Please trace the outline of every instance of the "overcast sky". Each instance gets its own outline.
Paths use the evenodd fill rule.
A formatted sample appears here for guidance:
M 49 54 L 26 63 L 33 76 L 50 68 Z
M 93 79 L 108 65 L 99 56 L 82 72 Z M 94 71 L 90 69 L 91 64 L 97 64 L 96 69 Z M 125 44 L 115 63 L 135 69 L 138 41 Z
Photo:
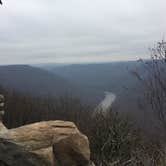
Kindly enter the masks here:
M 149 54 L 148 48 L 154 45 L 158 41 L 162 39 L 165 34 L 166 37 L 166 0 L 2 0 L 4 4 L 0 8 L 0 64 L 31 63 L 44 63 L 53 62 L 59 63 L 102 62 L 125 60 L 134 60 L 140 58 L 147 58 Z

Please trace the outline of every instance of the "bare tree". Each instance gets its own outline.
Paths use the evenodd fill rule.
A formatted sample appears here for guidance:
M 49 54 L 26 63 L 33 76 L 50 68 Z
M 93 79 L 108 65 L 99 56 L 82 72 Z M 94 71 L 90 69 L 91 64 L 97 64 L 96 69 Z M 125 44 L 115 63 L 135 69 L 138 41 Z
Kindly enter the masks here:
M 2 5 L 2 1 L 0 0 L 0 4 Z
M 144 82 L 146 86 L 146 96 L 148 100 L 149 101 L 153 111 L 154 111 L 162 125 L 166 128 L 166 41 L 165 43 L 163 39 L 162 42 L 158 42 L 156 46 L 154 48 L 150 49 L 151 53 L 151 61 L 147 62 L 146 64 L 147 74 L 144 80 L 146 82 Z

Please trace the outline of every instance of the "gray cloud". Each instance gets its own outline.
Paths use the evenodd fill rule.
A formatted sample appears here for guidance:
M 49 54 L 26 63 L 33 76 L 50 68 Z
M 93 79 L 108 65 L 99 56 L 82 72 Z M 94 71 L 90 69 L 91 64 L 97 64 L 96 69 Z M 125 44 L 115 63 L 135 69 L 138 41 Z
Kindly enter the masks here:
M 11 0 L 5 0 L 3 5 L 0 9 L 0 17 L 1 21 L 0 28 L 0 64 L 15 63 L 66 62 L 90 62 L 124 60 L 128 60 L 148 57 L 148 47 L 152 46 L 166 34 L 166 24 L 164 17 L 166 14 L 166 0 L 105 0 L 48 0 Z

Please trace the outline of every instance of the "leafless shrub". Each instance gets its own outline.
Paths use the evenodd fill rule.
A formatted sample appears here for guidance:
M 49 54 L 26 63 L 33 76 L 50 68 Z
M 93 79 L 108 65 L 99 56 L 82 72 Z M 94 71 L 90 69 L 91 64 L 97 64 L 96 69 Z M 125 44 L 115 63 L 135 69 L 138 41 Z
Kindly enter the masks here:
M 151 107 L 151 109 L 158 119 L 161 127 L 166 129 L 166 42 L 162 41 L 162 42 L 157 43 L 157 45 L 150 49 L 151 55 L 151 60 L 144 63 L 145 71 L 146 74 L 143 77 L 141 73 L 134 72 L 135 76 L 143 83 L 145 91 L 145 96 L 148 102 Z

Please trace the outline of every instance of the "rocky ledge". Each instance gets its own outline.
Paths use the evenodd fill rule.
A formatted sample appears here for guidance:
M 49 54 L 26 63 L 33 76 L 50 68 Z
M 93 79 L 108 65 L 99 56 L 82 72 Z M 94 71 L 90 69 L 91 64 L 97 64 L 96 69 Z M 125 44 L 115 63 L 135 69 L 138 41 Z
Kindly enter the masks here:
M 74 123 L 65 121 L 44 121 L 46 122 L 41 122 L 23 126 L 18 128 L 8 130 L 1 122 L 0 127 L 0 165 L 9 166 L 15 166 L 13 165 L 21 166 L 25 165 L 32 166 L 44 165 L 51 166 L 89 166 L 93 165 L 90 159 L 90 151 L 88 138 L 80 132 Z

